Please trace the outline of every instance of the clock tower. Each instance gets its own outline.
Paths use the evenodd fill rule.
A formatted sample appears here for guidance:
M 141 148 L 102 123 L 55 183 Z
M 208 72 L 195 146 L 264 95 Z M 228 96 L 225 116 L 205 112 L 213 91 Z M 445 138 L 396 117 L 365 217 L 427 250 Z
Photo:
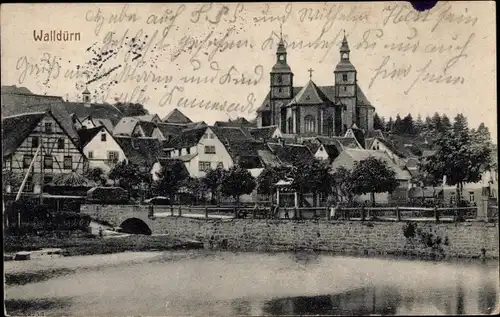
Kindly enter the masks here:
M 278 125 L 282 131 L 285 131 L 284 126 L 286 123 L 286 113 L 282 113 L 282 106 L 286 105 L 293 97 L 293 74 L 287 62 L 287 53 L 282 36 L 282 32 L 280 32 L 280 39 L 276 53 L 276 62 L 270 73 L 270 96 L 271 118 L 271 125 Z

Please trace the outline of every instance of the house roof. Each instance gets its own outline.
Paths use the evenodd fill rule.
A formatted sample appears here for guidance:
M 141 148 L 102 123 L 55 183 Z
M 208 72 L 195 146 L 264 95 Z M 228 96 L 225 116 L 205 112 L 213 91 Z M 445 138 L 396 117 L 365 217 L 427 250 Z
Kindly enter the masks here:
M 388 167 L 392 168 L 396 173 L 396 179 L 407 179 L 412 176 L 407 169 L 401 167 L 390 159 L 385 153 L 378 151 L 373 150 L 357 149 L 345 149 L 334 161 L 331 168 L 335 169 L 341 166 L 344 166 L 349 169 L 353 167 L 355 161 L 359 161 L 364 160 L 370 157 L 374 157 L 382 160 L 387 163 Z M 350 162 L 346 161 L 346 157 L 350 159 Z
M 25 114 L 2 118 L 2 152 L 3 158 L 15 152 L 16 150 L 26 138 L 46 115 L 46 112 L 35 113 Z
M 406 158 L 407 156 L 402 152 L 391 142 L 385 139 L 378 138 L 374 138 L 377 140 L 381 143 L 387 148 L 395 154 L 402 158 Z
M 315 159 L 312 153 L 306 145 L 292 144 L 268 143 L 268 145 L 271 150 L 277 157 L 280 161 L 286 164 L 290 164 L 294 165 L 300 162 L 310 162 Z
M 364 148 L 366 147 L 364 134 L 363 130 L 359 129 L 355 124 L 350 128 L 354 135 L 354 136 L 362 148 Z
M 78 130 L 78 134 L 80 139 L 80 144 L 82 148 L 86 146 L 103 128 L 103 126 L 98 126 L 100 127 L 96 127 L 88 129 L 83 128 L 83 129 Z
M 151 137 L 155 128 L 156 128 L 156 124 L 152 122 L 148 121 L 138 121 L 138 123 L 137 123 L 142 129 L 146 137 Z
M 165 157 L 162 147 L 161 143 L 158 139 L 154 138 L 145 138 L 141 137 L 137 138 L 133 137 L 115 137 L 115 139 L 123 150 L 125 155 L 130 162 L 137 165 L 141 167 L 144 166 L 149 170 L 151 169 L 153 165 L 161 159 Z
M 376 138 L 385 139 L 385 138 L 381 130 L 380 129 L 376 129 L 376 130 L 365 131 L 365 138 Z
M 341 104 L 335 101 L 335 85 L 323 86 L 316 86 L 332 104 Z M 356 91 L 358 103 L 358 106 L 372 106 L 368 99 L 358 84 L 356 87 Z M 269 91 L 263 101 L 261 105 L 257 110 L 257 112 L 267 111 L 271 110 L 270 107 L 270 91 Z M 297 96 L 297 94 L 304 88 L 301 86 L 293 87 L 293 96 Z M 288 105 L 292 99 L 287 99 L 276 103 L 282 107 Z
M 113 130 L 113 134 L 116 135 L 120 135 L 131 136 L 136 126 L 139 121 L 134 117 L 123 117 L 115 126 Z
M 224 144 L 228 142 L 239 141 L 250 141 L 251 137 L 241 128 L 237 127 L 216 127 L 212 126 L 210 128 L 221 142 Z
M 157 114 L 146 114 L 148 115 L 136 116 L 134 117 L 140 121 L 145 121 L 152 122 L 155 117 L 158 117 L 156 118 L 160 119 Z
M 25 113 L 46 112 L 50 110 L 52 114 L 73 141 L 78 145 L 78 135 L 71 118 L 70 112 L 67 111 L 62 98 L 57 96 L 53 96 L 29 94 L 5 93 L 2 87 L 1 100 L 1 113 L 3 117 L 11 116 Z
M 93 181 L 86 178 L 80 174 L 75 172 L 71 172 L 71 173 L 60 174 L 54 178 L 52 182 L 48 185 L 53 186 L 76 187 L 89 187 L 89 188 L 97 186 L 97 183 Z
M 192 147 L 198 144 L 208 127 L 198 127 L 200 128 L 185 129 L 181 131 L 181 133 L 170 142 L 172 147 L 177 149 L 186 148 Z
M 96 118 L 109 119 L 113 125 L 116 125 L 124 115 L 120 110 L 111 104 L 103 103 L 104 104 L 96 103 L 91 103 L 87 105 L 82 102 L 64 102 L 64 106 L 69 113 L 75 113 L 78 118 L 82 118 L 92 116 L 92 118 Z
M 324 144 L 322 145 L 326 152 L 328 156 L 331 160 L 333 160 L 339 155 L 341 151 L 339 151 L 338 146 L 337 146 L 333 144 Z
M 274 133 L 278 128 L 277 124 L 273 126 L 269 126 L 257 128 L 250 128 L 249 130 L 250 135 L 257 140 L 268 140 L 272 138 Z
M 185 115 L 179 110 L 176 108 L 164 117 L 162 121 L 164 122 L 171 123 L 192 123 L 192 121 Z
M 14 94 L 33 94 L 30 90 L 25 87 L 18 87 L 15 85 L 10 86 L 6 86 L 2 85 L 1 88 L 1 93 Z
M 166 123 L 159 123 L 158 122 L 157 127 L 166 139 L 168 135 L 169 136 L 171 137 L 179 135 L 182 131 L 182 130 L 187 129 L 185 125 Z
M 214 124 L 215 127 L 243 127 L 254 128 L 256 127 L 255 123 L 253 123 L 242 117 L 239 117 L 233 120 L 229 119 L 229 121 L 216 121 Z

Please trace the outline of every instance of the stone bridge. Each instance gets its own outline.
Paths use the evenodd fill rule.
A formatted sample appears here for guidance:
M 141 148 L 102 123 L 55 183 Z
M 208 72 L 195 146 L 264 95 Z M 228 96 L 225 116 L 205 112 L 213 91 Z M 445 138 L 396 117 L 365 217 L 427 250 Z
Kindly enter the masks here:
M 124 232 L 133 233 L 152 234 L 154 230 L 154 221 L 151 217 L 150 206 L 132 205 L 109 205 L 89 204 L 81 205 L 81 213 L 89 215 L 92 219 L 105 224 L 107 223 L 114 227 L 121 227 Z M 159 210 L 155 205 L 155 212 Z

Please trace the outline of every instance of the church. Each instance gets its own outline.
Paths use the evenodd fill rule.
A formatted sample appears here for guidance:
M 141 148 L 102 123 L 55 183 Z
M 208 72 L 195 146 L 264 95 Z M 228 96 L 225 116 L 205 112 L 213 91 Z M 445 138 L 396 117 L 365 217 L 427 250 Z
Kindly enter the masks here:
M 311 79 L 303 86 L 294 86 L 293 73 L 287 61 L 287 52 L 281 35 L 276 52 L 276 62 L 270 73 L 270 89 L 263 103 L 257 110 L 257 123 L 259 127 L 278 125 L 282 133 L 306 137 L 317 136 L 337 136 L 344 135 L 348 129 L 355 125 L 366 132 L 373 130 L 373 117 L 375 109 L 357 84 L 357 72 L 350 60 L 350 50 L 345 34 L 340 49 L 340 60 L 333 72 L 334 85 L 318 86 L 312 81 L 312 69 L 309 69 Z

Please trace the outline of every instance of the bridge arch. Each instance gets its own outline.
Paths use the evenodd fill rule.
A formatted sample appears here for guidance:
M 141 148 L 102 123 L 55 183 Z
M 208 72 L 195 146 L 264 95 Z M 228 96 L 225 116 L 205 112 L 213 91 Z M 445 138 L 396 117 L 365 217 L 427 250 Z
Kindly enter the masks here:
M 152 231 L 150 227 L 142 220 L 138 218 L 129 218 L 127 219 L 121 223 L 120 227 L 122 232 L 127 233 L 136 234 L 151 235 Z

